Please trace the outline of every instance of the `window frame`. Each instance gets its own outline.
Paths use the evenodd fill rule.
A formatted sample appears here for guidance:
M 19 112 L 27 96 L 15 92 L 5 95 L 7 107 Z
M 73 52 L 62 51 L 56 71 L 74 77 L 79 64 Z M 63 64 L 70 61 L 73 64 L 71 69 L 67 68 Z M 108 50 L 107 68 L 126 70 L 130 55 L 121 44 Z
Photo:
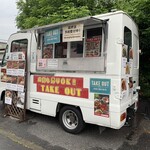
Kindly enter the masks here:
M 129 62 L 130 61 L 129 54 L 130 49 L 133 48 L 133 32 L 132 31 L 129 27 L 125 26 L 124 27 L 123 34 L 124 44 L 128 46 L 127 53 L 127 62 Z M 130 30 L 130 44 L 129 46 L 127 42 L 126 44 L 125 37 L 125 30 L 126 28 L 129 32 Z M 126 33 L 127 33 L 127 32 L 126 31 Z

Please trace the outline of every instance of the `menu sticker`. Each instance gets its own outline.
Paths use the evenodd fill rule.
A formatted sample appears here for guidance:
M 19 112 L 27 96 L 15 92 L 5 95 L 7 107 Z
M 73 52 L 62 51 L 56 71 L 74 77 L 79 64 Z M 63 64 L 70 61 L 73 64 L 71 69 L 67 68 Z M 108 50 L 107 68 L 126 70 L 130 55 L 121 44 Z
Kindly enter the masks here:
M 63 42 L 78 41 L 82 41 L 83 33 L 83 24 L 79 23 L 78 24 L 74 24 L 68 25 L 63 27 Z
M 7 82 L 7 79 L 6 68 L 1 68 L 1 82 Z
M 122 74 L 128 74 L 129 70 L 127 59 L 128 53 L 127 49 L 128 51 L 128 46 L 124 44 L 122 47 Z
M 47 66 L 47 59 L 38 59 L 37 65 L 38 69 L 45 69 Z
M 6 90 L 5 93 L 5 104 L 7 104 L 11 105 L 12 103 L 12 91 L 8 90 Z
M 94 115 L 105 117 L 109 117 L 109 95 L 94 94 Z
M 127 94 L 127 79 L 126 78 L 122 78 L 121 81 L 121 86 L 122 98 L 126 96 Z
M 23 92 L 24 90 L 25 81 L 25 77 L 23 76 L 18 76 L 17 85 L 17 91 Z
M 85 48 L 85 56 L 88 57 L 99 57 L 100 56 L 101 42 L 101 36 L 97 36 L 90 38 L 86 39 Z
M 23 109 L 24 108 L 25 98 L 25 93 L 23 92 L 18 92 L 17 103 L 16 105 L 18 105 L 16 106 Z
M 58 59 L 51 59 L 53 60 L 49 59 L 47 62 L 47 67 L 50 69 L 56 69 L 58 66 Z

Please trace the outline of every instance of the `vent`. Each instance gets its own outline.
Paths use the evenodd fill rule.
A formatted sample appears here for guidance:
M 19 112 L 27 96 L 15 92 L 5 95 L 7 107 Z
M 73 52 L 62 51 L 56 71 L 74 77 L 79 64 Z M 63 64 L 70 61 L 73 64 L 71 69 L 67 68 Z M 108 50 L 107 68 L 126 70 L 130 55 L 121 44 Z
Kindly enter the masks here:
M 40 111 L 41 109 L 41 100 L 40 99 L 32 98 L 31 97 L 30 105 L 30 109 L 36 110 Z

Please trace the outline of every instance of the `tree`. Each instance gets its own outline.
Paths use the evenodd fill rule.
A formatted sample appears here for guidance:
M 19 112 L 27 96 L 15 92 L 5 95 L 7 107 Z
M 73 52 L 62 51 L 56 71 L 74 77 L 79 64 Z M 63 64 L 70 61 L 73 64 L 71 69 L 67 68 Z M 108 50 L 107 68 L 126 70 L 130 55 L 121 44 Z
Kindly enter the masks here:
M 142 51 L 142 54 L 140 58 L 140 79 L 141 89 L 141 93 L 143 97 L 148 98 L 150 99 L 150 94 L 149 90 L 150 84 L 150 47 L 149 43 L 150 39 L 150 1 L 148 0 L 136 0 L 133 5 L 134 5 L 135 8 L 134 9 L 130 14 L 134 19 L 137 23 L 139 28 L 140 42 L 140 47 Z
M 88 16 L 90 13 L 87 6 L 82 5 L 78 7 L 76 7 L 75 3 L 72 2 L 72 0 L 19 0 L 17 3 L 18 8 L 19 10 L 19 14 L 16 19 L 17 25 L 18 28 L 23 29 L 31 28 L 35 26 L 39 26 L 58 22 L 81 17 Z
M 122 10 L 128 13 L 135 21 L 138 24 L 140 36 L 140 47 L 142 50 L 143 55 L 141 56 L 140 67 L 140 72 L 141 90 L 143 94 L 143 96 L 148 97 L 150 97 L 149 86 L 150 88 L 150 70 L 149 73 L 150 67 L 150 62 L 149 64 L 150 58 L 150 48 L 149 44 L 150 38 L 150 25 L 149 27 L 150 21 L 150 1 L 148 0 L 18 0 L 17 5 L 20 12 L 16 19 L 17 25 L 18 28 L 23 29 L 31 28 L 35 26 L 39 26 L 68 20 L 82 17 L 86 16 L 99 14 L 101 13 L 108 12 L 112 9 L 115 9 Z
M 35 26 L 39 26 L 58 22 L 87 16 L 92 15 L 98 14 L 110 11 L 114 4 L 114 0 L 19 0 L 17 3 L 17 7 L 19 10 L 19 14 L 16 19 L 17 25 L 18 28 L 23 29 L 31 28 Z

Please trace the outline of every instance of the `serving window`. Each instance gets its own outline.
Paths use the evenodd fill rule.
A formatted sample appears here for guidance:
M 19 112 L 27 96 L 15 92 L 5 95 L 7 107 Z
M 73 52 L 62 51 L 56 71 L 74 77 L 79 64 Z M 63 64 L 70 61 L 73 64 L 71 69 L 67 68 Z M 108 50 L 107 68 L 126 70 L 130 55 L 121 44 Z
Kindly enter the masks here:
M 43 32 L 39 33 L 38 39 L 38 43 L 37 64 L 37 68 L 38 70 L 42 69 L 47 70 L 54 70 L 83 71 L 103 71 L 104 69 L 104 58 L 101 57 L 102 47 L 102 29 L 101 24 L 97 25 L 87 26 L 85 24 L 84 28 L 82 23 L 77 23 L 74 25 L 70 25 L 53 29 L 43 30 Z M 95 66 L 95 62 L 103 65 L 102 66 L 102 67 Z M 90 63 L 90 68 L 89 66 Z
M 42 51 L 42 57 L 43 59 L 58 58 L 69 58 L 94 57 L 100 57 L 101 55 L 102 36 L 102 27 L 94 27 L 96 28 L 84 29 L 83 34 L 82 41 L 73 41 L 63 42 L 62 38 L 62 34 L 60 34 L 60 39 L 59 43 L 55 43 L 47 44 L 44 39 L 45 34 L 43 34 L 39 37 L 42 38 L 38 41 L 40 41 L 38 47 L 42 47 L 40 48 Z M 41 43 L 43 44 L 40 44 Z

